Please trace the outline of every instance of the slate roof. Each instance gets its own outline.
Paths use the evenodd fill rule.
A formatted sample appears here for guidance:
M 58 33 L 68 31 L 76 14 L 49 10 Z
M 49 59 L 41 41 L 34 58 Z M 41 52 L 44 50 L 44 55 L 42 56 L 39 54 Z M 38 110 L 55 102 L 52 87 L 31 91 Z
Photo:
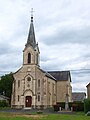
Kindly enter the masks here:
M 67 81 L 70 76 L 70 83 L 71 81 L 70 71 L 48 71 L 48 73 L 52 75 L 57 81 Z
M 72 93 L 72 100 L 75 101 L 83 101 L 86 97 L 86 93 L 82 92 L 78 93 L 79 92 L 76 92 Z
M 31 16 L 31 20 L 29 32 L 27 41 L 26 46 L 26 47 L 30 45 L 31 46 L 35 49 L 36 45 L 36 42 L 34 29 L 33 20 L 33 16 Z
M 3 95 L 0 95 L 0 98 L 2 98 L 6 100 L 9 100 L 10 98 Z

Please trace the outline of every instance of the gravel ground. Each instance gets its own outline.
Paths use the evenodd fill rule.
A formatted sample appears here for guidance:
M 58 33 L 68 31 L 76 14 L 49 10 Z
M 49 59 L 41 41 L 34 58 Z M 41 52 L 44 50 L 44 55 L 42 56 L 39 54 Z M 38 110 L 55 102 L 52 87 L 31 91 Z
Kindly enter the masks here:
M 17 113 L 30 114 L 39 113 L 37 112 L 42 112 L 44 114 L 75 114 L 75 112 L 67 111 L 61 111 L 57 112 L 52 109 L 46 109 L 42 110 L 34 109 L 27 110 L 21 109 L 22 110 L 18 109 L 9 109 L 7 110 L 0 110 L 0 112 L 4 112 Z

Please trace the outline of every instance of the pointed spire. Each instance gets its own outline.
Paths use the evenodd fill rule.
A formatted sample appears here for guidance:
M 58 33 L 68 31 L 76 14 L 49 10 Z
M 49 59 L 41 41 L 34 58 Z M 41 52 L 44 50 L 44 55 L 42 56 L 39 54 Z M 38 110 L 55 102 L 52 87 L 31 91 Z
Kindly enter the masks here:
M 29 32 L 27 41 L 26 46 L 26 47 L 30 45 L 34 48 L 35 48 L 36 44 L 35 35 L 33 22 L 33 12 L 34 12 L 32 7 L 31 12 L 31 20 Z

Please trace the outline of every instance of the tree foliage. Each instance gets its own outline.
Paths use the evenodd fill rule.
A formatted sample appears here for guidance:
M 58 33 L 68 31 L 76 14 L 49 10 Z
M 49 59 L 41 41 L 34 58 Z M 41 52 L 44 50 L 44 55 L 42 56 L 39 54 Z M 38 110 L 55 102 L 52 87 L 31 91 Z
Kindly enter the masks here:
M 90 112 L 90 98 L 86 99 L 84 101 L 84 111 L 86 114 L 89 110 Z
M 9 74 L 7 74 L 1 77 L 0 84 L 0 94 L 3 95 L 7 96 L 7 97 L 11 98 L 12 87 L 13 79 L 13 74 L 11 73 Z
M 8 107 L 9 106 L 8 101 L 7 103 L 4 99 L 3 101 L 0 101 L 0 107 Z

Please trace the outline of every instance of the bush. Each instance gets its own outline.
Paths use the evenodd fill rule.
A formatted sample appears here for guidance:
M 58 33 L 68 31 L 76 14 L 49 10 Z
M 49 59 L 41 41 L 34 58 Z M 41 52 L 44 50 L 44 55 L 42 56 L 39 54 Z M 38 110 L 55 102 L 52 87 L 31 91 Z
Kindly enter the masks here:
M 73 111 L 84 111 L 84 102 L 73 102 L 71 106 L 69 107 L 73 107 Z
M 61 102 L 59 103 L 56 104 L 63 109 L 65 109 L 65 102 Z
M 89 110 L 90 112 L 90 98 L 86 99 L 84 101 L 84 111 L 86 114 Z
M 40 114 L 44 113 L 40 110 L 36 112 L 38 113 L 36 114 Z
M 57 105 L 52 106 L 54 107 L 54 111 L 59 111 L 59 106 Z
M 84 102 L 80 101 L 76 101 L 78 102 L 71 102 L 67 103 L 69 104 L 69 109 L 71 110 L 72 107 L 73 109 L 73 111 L 84 111 Z M 60 106 L 62 109 L 62 110 L 65 109 L 65 102 L 58 102 L 56 106 L 54 106 L 54 110 L 57 110 L 58 112 Z
M 7 102 L 5 100 L 1 101 L 0 99 L 0 107 L 8 107 L 9 106 Z

